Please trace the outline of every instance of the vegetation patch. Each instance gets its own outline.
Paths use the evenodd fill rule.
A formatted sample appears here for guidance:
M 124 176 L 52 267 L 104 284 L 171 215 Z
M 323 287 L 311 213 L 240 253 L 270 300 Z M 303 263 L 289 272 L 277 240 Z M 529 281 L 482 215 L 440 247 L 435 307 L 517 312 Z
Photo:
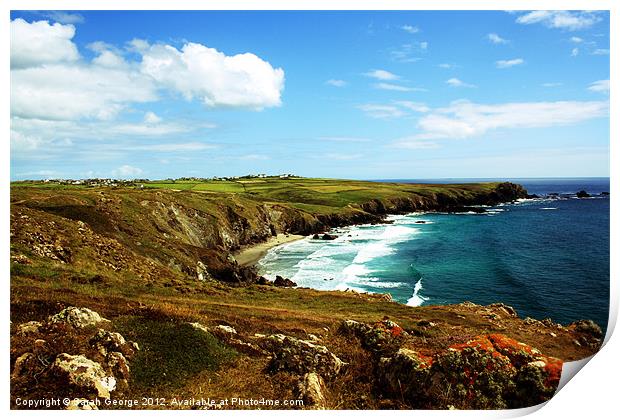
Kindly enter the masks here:
M 158 389 L 179 386 L 190 377 L 206 370 L 214 371 L 235 358 L 237 354 L 234 350 L 224 345 L 209 333 L 197 329 L 186 323 L 173 320 L 150 319 L 143 317 L 121 317 L 114 321 L 115 327 L 121 334 L 129 340 L 137 342 L 141 348 L 132 364 L 132 379 L 135 387 L 145 389 Z

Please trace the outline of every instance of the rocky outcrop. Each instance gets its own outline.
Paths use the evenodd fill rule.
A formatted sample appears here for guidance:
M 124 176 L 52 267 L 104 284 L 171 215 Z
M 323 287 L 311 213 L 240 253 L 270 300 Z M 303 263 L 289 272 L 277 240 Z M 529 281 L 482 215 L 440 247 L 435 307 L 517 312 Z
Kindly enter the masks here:
M 325 409 L 327 404 L 325 395 L 326 389 L 325 383 L 321 377 L 315 372 L 311 372 L 304 375 L 297 385 L 298 398 L 302 399 L 306 407 L 310 407 L 316 409 Z
M 376 354 L 387 354 L 395 352 L 403 343 L 408 338 L 408 333 L 397 324 L 387 318 L 372 325 L 370 325 L 352 320 L 344 321 L 341 325 L 340 330 L 345 334 L 353 335 L 360 339 L 363 347 Z
M 577 198 L 588 198 L 592 196 L 584 190 L 581 190 L 577 192 L 576 195 Z
M 89 359 L 81 355 L 71 355 L 64 353 L 60 353 L 56 358 L 52 366 L 52 371 L 57 375 L 65 379 L 69 384 L 89 393 L 94 393 L 101 398 L 110 398 L 110 392 L 116 390 L 116 379 L 112 376 L 108 376 L 100 364 Z
M 83 397 L 110 398 L 112 392 L 127 390 L 130 379 L 130 361 L 139 349 L 138 344 L 126 340 L 121 334 L 96 327 L 109 322 L 96 312 L 86 308 L 69 307 L 50 317 L 46 322 L 31 321 L 17 326 L 14 335 L 31 349 L 15 358 L 11 377 L 13 382 L 28 384 L 33 378 L 37 378 L 36 382 L 49 383 L 55 395 L 67 395 L 74 398 L 70 405 L 71 409 L 90 409 L 88 404 L 82 407 Z
M 261 341 L 260 346 L 264 349 L 270 352 L 272 356 L 268 369 L 273 372 L 283 370 L 303 375 L 311 372 L 315 372 L 326 378 L 333 378 L 337 375 L 344 364 L 341 360 L 324 346 L 308 341 L 299 339 L 281 334 L 276 334 L 267 337 Z
M 466 342 L 454 344 L 443 350 L 430 353 L 426 350 L 417 349 L 408 338 L 409 334 L 394 322 L 385 319 L 372 325 L 350 320 L 344 321 L 340 328 L 341 333 L 358 337 L 362 346 L 371 352 L 375 361 L 375 388 L 378 394 L 385 398 L 403 399 L 411 408 L 434 408 L 451 406 L 466 409 L 496 409 L 526 407 L 548 400 L 556 390 L 562 370 L 562 361 L 542 354 L 537 349 L 501 334 L 494 334 L 479 336 Z M 509 316 L 515 316 L 512 308 L 497 304 L 492 309 L 501 309 Z M 423 325 L 432 326 L 431 321 Z
M 96 325 L 107 320 L 101 317 L 98 313 L 86 308 L 69 307 L 50 317 L 49 321 L 52 323 L 64 323 L 70 325 L 75 328 L 83 328 Z
M 284 278 L 278 275 L 275 279 L 273 285 L 277 287 L 296 287 L 297 285 L 296 283 L 291 280 L 287 278 Z

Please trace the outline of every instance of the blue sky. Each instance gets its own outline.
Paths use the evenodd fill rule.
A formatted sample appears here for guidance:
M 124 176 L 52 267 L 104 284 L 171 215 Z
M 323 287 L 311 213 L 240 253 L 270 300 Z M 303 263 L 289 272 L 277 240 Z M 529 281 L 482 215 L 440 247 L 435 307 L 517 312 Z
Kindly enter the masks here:
M 495 178 L 609 176 L 609 15 L 605 12 L 500 12 L 481 11 L 335 12 L 172 12 L 124 11 L 11 12 L 11 179 L 110 177 L 155 179 L 188 176 L 212 177 L 259 173 L 365 179 L 470 177 Z

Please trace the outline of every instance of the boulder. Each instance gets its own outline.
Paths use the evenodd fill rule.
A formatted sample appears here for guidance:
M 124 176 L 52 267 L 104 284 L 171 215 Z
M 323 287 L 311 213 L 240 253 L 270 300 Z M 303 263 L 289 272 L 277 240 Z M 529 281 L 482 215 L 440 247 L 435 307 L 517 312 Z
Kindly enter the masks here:
M 337 235 L 333 235 L 328 233 L 326 233 L 321 236 L 322 241 L 323 240 L 334 240 L 338 238 L 338 236 Z
M 102 317 L 96 312 L 86 308 L 69 307 L 64 309 L 60 312 L 50 317 L 50 323 L 64 323 L 72 326 L 75 328 L 84 328 L 96 325 L 100 323 L 108 320 Z
M 581 190 L 577 192 L 576 195 L 578 198 L 587 198 L 592 196 L 584 190 Z
M 588 334 L 595 338 L 600 339 L 603 337 L 603 333 L 601 327 L 597 325 L 594 321 L 590 320 L 579 320 L 568 325 L 568 329 L 581 333 Z
M 302 379 L 297 385 L 298 391 L 298 397 L 304 401 L 304 405 L 316 409 L 326 409 L 325 384 L 322 378 L 315 372 L 311 372 L 304 375 Z
M 362 323 L 352 320 L 347 320 L 342 323 L 340 329 L 342 333 L 355 336 L 359 338 L 363 347 L 378 355 L 385 355 L 396 352 L 400 347 L 404 340 L 408 338 L 409 334 L 397 324 L 386 317 L 382 320 L 372 325 Z
M 120 333 L 107 331 L 100 328 L 97 333 L 89 340 L 90 345 L 97 349 L 102 356 L 106 356 L 110 352 L 119 352 L 128 356 L 133 356 L 133 346 L 126 341 Z
M 274 282 L 274 286 L 279 287 L 293 287 L 297 286 L 297 284 L 289 279 L 286 279 L 278 275 L 275 280 Z
M 487 306 L 490 308 L 495 308 L 499 309 L 506 314 L 514 318 L 518 316 L 516 310 L 512 307 L 502 303 L 494 303 Z
M 491 334 L 476 337 L 466 342 L 452 345 L 447 351 L 430 356 L 422 354 L 412 349 L 401 348 L 393 356 L 381 358 L 378 367 L 378 381 L 384 396 L 402 398 L 414 408 L 441 407 L 448 403 L 456 408 L 465 409 L 495 409 L 527 407 L 544 402 L 553 396 L 560 379 L 562 368 L 562 360 L 546 356 L 536 349 L 500 334 Z
M 266 285 L 273 286 L 274 284 L 273 282 L 267 279 L 263 276 L 259 276 L 257 282 L 258 285 Z
M 110 398 L 110 392 L 116 389 L 116 378 L 107 375 L 101 365 L 81 355 L 70 355 L 66 353 L 61 353 L 56 358 L 50 369 L 58 376 L 67 380 L 69 384 L 96 394 L 99 398 Z
M 197 322 L 192 322 L 194 323 L 189 323 L 189 325 L 198 330 L 202 331 L 206 333 L 209 333 L 209 329 L 205 326 Z
M 13 370 L 11 376 L 12 380 L 26 375 L 31 376 L 36 370 L 39 366 L 39 363 L 36 357 L 33 353 L 28 352 L 23 354 L 16 359 Z
M 261 347 L 271 353 L 272 357 L 269 367 L 272 372 L 283 370 L 300 374 L 306 374 L 314 371 L 326 378 L 333 378 L 339 373 L 344 363 L 325 346 L 281 334 L 274 334 L 261 341 Z
M 44 325 L 40 322 L 36 321 L 32 321 L 24 323 L 23 323 L 17 326 L 16 333 L 16 334 L 21 335 L 27 335 L 39 333 L 40 328 Z

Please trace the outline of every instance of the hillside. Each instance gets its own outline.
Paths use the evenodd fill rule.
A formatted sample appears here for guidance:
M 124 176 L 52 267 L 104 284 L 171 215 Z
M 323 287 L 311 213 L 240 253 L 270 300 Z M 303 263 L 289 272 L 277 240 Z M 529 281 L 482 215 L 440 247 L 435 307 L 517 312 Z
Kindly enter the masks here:
M 483 308 L 471 303 L 442 307 L 410 307 L 391 302 L 387 296 L 281 288 L 262 284 L 252 268 L 239 266 L 232 255 L 242 246 L 261 242 L 277 234 L 310 234 L 323 232 L 331 227 L 361 223 L 381 223 L 385 214 L 418 211 L 465 211 L 476 205 L 490 205 L 527 196 L 519 185 L 504 183 L 449 185 L 422 185 L 315 179 L 247 179 L 231 181 L 191 182 L 145 182 L 138 186 L 95 187 L 24 182 L 11 185 L 11 322 L 12 406 L 22 408 L 14 398 L 66 397 L 91 399 L 95 396 L 123 399 L 148 396 L 166 398 L 166 405 L 135 406 L 130 408 L 195 408 L 201 404 L 169 406 L 172 396 L 224 399 L 231 397 L 303 400 L 306 407 L 347 408 L 494 408 L 526 406 L 543 401 L 553 395 L 563 360 L 576 360 L 592 354 L 600 344 L 600 329 L 589 321 L 560 326 L 548 320 L 519 319 L 513 309 L 500 304 Z M 65 366 L 80 366 L 90 375 L 88 379 L 67 377 Z M 97 376 L 114 379 L 116 385 L 103 389 Z M 106 320 L 95 317 L 68 307 L 90 308 Z M 454 385 L 448 390 L 430 383 L 441 379 Z M 249 408 L 214 403 L 211 408 Z M 93 318 L 94 322 L 78 323 L 73 321 Z M 99 366 L 85 365 L 84 357 Z M 122 342 L 113 332 L 123 334 Z

